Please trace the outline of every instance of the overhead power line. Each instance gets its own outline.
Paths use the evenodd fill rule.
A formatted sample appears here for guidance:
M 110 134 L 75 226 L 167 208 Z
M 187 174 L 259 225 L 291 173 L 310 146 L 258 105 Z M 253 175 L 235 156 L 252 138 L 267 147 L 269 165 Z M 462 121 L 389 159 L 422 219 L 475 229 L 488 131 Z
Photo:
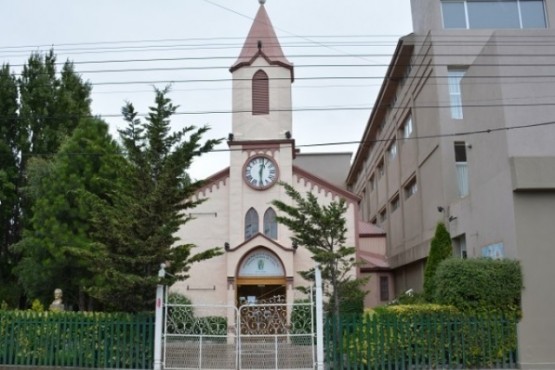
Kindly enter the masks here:
M 372 109 L 369 104 L 361 106 L 334 106 L 300 107 L 288 109 L 271 109 L 269 113 L 280 112 L 311 112 L 320 111 L 324 112 L 337 111 L 367 111 L 370 113 Z M 555 106 L 555 101 L 543 102 L 515 103 L 507 103 L 498 99 L 499 103 L 488 103 L 482 99 L 480 102 L 472 104 L 464 103 L 463 108 L 484 108 L 507 107 L 517 108 L 532 107 L 544 107 Z M 97 114 L 85 116 L 73 114 L 43 115 L 32 115 L 32 119 L 59 119 L 66 118 L 75 119 L 96 117 L 105 118 L 117 118 L 122 117 L 122 113 L 106 113 L 104 114 Z M 252 110 L 205 110 L 201 111 L 176 111 L 173 115 L 180 116 L 188 116 L 220 114 L 252 113 Z M 409 108 L 413 110 L 424 109 L 451 109 L 451 104 L 447 102 L 444 104 L 422 104 L 410 106 L 397 106 L 393 107 L 389 105 L 375 106 L 373 109 L 384 107 L 394 110 L 404 110 Z M 17 116 L 4 116 L 0 115 L 0 119 L 10 119 L 21 120 L 24 119 Z M 136 113 L 140 117 L 146 117 L 150 113 Z
M 479 135 L 483 135 L 514 130 L 527 129 L 550 126 L 555 125 L 555 121 L 548 121 L 544 122 L 506 127 L 486 128 L 478 130 L 463 131 L 454 133 L 438 134 L 431 135 L 413 136 L 402 139 L 405 140 L 420 140 L 438 138 L 443 138 L 467 136 Z M 350 145 L 372 144 L 384 142 L 391 142 L 391 138 L 386 139 L 378 139 L 357 141 L 357 140 L 350 141 L 330 142 L 326 142 L 307 144 L 303 144 L 295 145 L 296 148 L 327 147 L 331 146 Z M 109 154 L 88 152 L 72 152 L 65 154 L 69 155 L 104 156 Z M 26 154 L 29 156 L 52 157 L 58 153 L 50 152 L 48 153 L 32 153 Z M 226 152 L 241 151 L 244 149 L 238 148 L 223 148 L 221 149 L 215 149 L 210 152 Z

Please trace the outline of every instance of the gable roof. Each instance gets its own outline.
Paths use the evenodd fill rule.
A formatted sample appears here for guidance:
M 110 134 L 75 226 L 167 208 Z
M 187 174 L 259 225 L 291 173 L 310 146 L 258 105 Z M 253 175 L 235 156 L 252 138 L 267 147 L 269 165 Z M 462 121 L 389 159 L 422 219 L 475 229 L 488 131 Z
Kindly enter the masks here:
M 269 17 L 265 9 L 264 5 L 260 5 L 259 9 L 256 15 L 239 57 L 229 70 L 232 72 L 244 66 L 249 65 L 257 58 L 261 55 L 269 64 L 280 65 L 291 70 L 293 80 L 293 65 L 287 59 L 284 54 Z

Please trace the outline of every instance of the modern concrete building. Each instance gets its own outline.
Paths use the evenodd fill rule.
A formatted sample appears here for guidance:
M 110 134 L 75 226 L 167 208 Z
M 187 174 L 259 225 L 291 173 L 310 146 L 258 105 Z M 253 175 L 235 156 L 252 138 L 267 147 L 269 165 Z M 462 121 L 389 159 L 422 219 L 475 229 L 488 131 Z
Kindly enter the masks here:
M 384 234 L 374 235 L 372 226 L 360 222 L 358 208 L 359 198 L 346 190 L 345 180 L 350 164 L 351 153 L 301 154 L 296 150 L 293 132 L 291 91 L 294 78 L 293 65 L 284 54 L 263 4 L 261 4 L 237 61 L 230 68 L 233 80 L 232 95 L 232 131 L 229 136 L 230 166 L 206 180 L 206 184 L 195 196 L 207 200 L 193 210 L 192 219 L 181 228 L 177 235 L 182 240 L 199 246 L 194 253 L 218 246 L 226 249 L 223 255 L 194 265 L 189 272 L 190 278 L 173 286 L 172 290 L 182 293 L 198 304 L 240 305 L 244 303 L 264 302 L 278 296 L 290 304 L 297 298 L 301 298 L 294 288 L 308 284 L 298 273 L 313 268 L 314 263 L 307 249 L 292 244 L 290 230 L 276 222 L 276 213 L 271 204 L 272 200 L 290 201 L 279 181 L 290 184 L 302 194 L 311 191 L 323 205 L 343 197 L 348 205 L 346 217 L 348 231 L 346 245 L 358 247 L 361 239 L 379 240 Z M 371 254 L 374 244 L 366 241 L 364 245 Z M 374 273 L 372 259 L 365 274 Z
M 363 143 L 358 150 L 347 179 L 348 188 L 361 196 L 361 218 L 382 227 L 387 236 L 386 251 L 387 261 L 394 273 L 395 290 L 398 295 L 410 288 L 421 290 L 423 281 L 423 269 L 437 222 L 444 221 L 454 241 L 454 254 L 463 258 L 486 256 L 521 260 L 524 275 L 523 308 L 524 316 L 519 328 L 520 363 L 523 368 L 555 369 L 555 315 L 552 308 L 555 304 L 555 269 L 551 266 L 555 259 L 555 238 L 550 234 L 555 228 L 555 56 L 552 42 L 555 38 L 555 2 L 551 0 L 411 0 L 414 33 L 400 39 L 363 135 Z

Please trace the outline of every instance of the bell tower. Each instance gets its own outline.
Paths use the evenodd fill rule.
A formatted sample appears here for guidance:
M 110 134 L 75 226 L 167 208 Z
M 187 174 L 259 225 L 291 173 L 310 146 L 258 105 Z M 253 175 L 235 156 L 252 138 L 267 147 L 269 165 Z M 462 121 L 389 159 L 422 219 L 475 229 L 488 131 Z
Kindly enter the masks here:
M 278 140 L 286 138 L 286 132 L 289 139 L 292 128 L 292 109 L 291 86 L 294 79 L 293 66 L 284 55 L 277 37 L 264 5 L 265 1 L 261 0 L 259 9 L 254 20 L 239 57 L 230 69 L 233 81 L 232 96 L 232 131 L 234 140 L 242 141 L 253 140 Z

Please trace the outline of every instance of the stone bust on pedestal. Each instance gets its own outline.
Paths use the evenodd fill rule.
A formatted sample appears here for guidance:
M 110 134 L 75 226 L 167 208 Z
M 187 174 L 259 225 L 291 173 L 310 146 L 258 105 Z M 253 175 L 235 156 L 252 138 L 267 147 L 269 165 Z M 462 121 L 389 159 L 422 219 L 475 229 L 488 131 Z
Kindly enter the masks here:
M 54 292 L 54 299 L 49 308 L 51 312 L 52 311 L 64 311 L 64 303 L 63 305 L 62 299 L 63 293 L 61 289 L 57 288 Z

